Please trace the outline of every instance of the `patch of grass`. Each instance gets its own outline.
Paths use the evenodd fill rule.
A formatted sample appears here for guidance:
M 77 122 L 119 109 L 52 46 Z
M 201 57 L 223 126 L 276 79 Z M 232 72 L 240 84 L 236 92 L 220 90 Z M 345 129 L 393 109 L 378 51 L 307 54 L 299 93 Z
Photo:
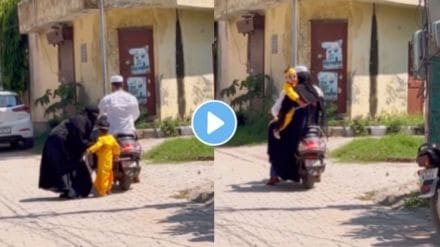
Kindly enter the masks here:
M 225 146 L 235 146 L 250 145 L 254 145 L 263 143 L 267 142 L 267 127 L 263 129 L 263 128 L 257 130 L 251 125 L 249 126 L 239 126 L 234 136 Z
M 214 148 L 206 145 L 200 142 L 196 138 L 181 138 L 170 140 L 168 140 L 144 154 L 143 158 L 150 161 L 154 163 L 181 162 L 191 161 L 212 160 L 214 159 Z
M 363 201 L 371 201 L 376 194 L 376 191 L 369 191 L 371 192 L 367 192 L 363 195 L 356 198 Z
M 137 122 L 135 126 L 137 130 L 138 129 L 144 129 L 153 128 L 157 125 L 153 122 L 149 122 L 142 121 L 138 122 Z
M 244 113 L 238 113 L 237 118 L 239 123 L 236 132 L 234 136 L 225 146 L 231 146 L 254 145 L 259 144 L 267 142 L 267 136 L 268 126 L 269 120 L 266 114 L 261 111 L 248 111 Z
M 36 154 L 37 153 L 41 154 L 44 146 L 44 142 L 45 142 L 47 138 L 49 133 L 48 132 L 45 132 L 35 135 L 34 140 L 34 146 L 33 150 Z
M 189 194 L 189 190 L 182 190 L 180 191 L 176 194 L 172 196 L 172 198 L 177 199 L 187 199 Z
M 419 193 L 417 192 L 412 192 L 408 197 L 404 199 L 404 208 L 412 208 L 429 207 L 428 200 L 423 198 L 419 198 Z
M 389 135 L 379 139 L 375 138 L 366 138 L 354 140 L 351 142 L 331 152 L 331 157 L 336 159 L 341 162 L 375 162 L 398 161 L 414 161 L 415 159 L 418 147 L 424 142 L 423 137 L 404 135 Z

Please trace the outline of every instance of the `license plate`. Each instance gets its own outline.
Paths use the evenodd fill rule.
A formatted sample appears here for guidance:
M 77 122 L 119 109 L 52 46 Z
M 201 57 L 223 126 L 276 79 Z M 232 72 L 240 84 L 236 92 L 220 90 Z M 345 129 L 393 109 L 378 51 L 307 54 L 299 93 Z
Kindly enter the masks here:
M 418 171 L 419 177 L 420 194 L 419 197 L 424 198 L 430 198 L 435 195 L 435 191 L 436 191 L 439 178 L 438 177 L 438 168 L 435 168 L 431 169 L 426 169 Z
M 122 163 L 122 164 L 125 170 L 126 169 L 134 168 L 138 165 L 136 164 L 138 163 L 130 161 L 126 161 Z
M 419 173 L 419 179 L 420 183 L 424 183 L 422 182 L 429 180 L 434 180 L 438 175 L 438 168 L 433 168 L 431 169 L 420 170 Z
M 316 160 L 306 159 L 305 162 L 305 166 L 308 168 L 317 168 L 322 166 L 322 165 L 320 160 Z
M 11 128 L 0 128 L 0 134 L 10 134 L 11 132 Z

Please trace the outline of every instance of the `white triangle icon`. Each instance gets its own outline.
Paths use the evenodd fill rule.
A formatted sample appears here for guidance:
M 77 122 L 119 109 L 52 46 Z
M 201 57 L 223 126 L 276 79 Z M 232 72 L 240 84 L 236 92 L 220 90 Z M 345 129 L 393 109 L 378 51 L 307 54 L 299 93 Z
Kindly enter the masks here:
M 208 112 L 207 117 L 207 134 L 209 135 L 220 128 L 225 124 L 223 120 L 222 120 L 214 114 L 210 112 Z

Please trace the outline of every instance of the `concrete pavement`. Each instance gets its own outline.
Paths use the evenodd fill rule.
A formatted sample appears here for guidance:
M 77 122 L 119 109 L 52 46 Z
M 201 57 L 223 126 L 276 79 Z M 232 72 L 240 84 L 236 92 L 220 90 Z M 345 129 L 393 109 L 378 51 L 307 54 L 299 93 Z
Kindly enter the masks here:
M 411 211 L 407 210 L 393 210 L 375 205 L 371 202 L 359 199 L 367 192 L 382 189 L 413 181 L 416 184 L 416 165 L 412 163 L 340 164 L 330 161 L 322 177 L 322 182 L 316 184 L 314 189 L 306 191 L 299 184 L 283 183 L 271 188 L 263 184 L 269 175 L 269 164 L 267 160 L 265 144 L 251 147 L 227 148 L 215 149 L 215 242 L 216 246 L 346 246 L 436 246 L 440 246 L 440 239 L 434 234 L 428 210 Z M 329 148 L 333 148 L 350 140 L 342 138 L 330 138 Z
M 181 199 L 174 197 L 179 191 L 196 186 L 212 179 L 213 175 L 212 162 L 196 162 L 184 164 L 144 165 L 141 174 L 141 183 L 133 185 L 131 190 L 121 193 L 116 192 L 107 197 L 72 200 L 59 200 L 56 194 L 38 189 L 38 180 L 40 156 L 28 152 L 0 149 L 0 246 L 213 246 L 213 207 L 206 207 L 202 204 L 189 204 L 186 199 Z M 142 140 L 145 149 L 162 140 Z

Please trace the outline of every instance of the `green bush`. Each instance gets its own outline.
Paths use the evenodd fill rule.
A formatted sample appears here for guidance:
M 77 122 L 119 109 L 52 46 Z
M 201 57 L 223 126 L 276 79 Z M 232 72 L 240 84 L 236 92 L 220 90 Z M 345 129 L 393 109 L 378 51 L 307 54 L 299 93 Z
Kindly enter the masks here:
M 367 127 L 367 126 L 369 123 L 368 119 L 365 119 L 361 117 L 356 117 L 358 118 L 355 118 L 351 121 L 350 126 L 352 128 L 354 136 L 364 136 L 368 134 Z
M 231 106 L 235 107 L 238 124 L 237 131 L 235 135 L 227 145 L 232 146 L 255 144 L 266 141 L 267 137 L 267 127 L 271 117 L 269 110 L 274 102 L 272 98 L 274 88 L 272 79 L 266 75 L 259 75 L 255 76 L 248 76 L 244 81 L 235 80 L 228 88 L 221 90 L 221 97 L 232 97 Z M 237 96 L 235 95 L 241 90 L 241 95 Z
M 236 109 L 238 113 L 245 111 L 250 108 L 253 108 L 254 110 L 259 109 L 265 112 L 271 107 L 273 103 L 272 96 L 274 89 L 273 82 L 271 78 L 267 75 L 260 74 L 258 75 L 252 75 L 248 76 L 245 80 L 234 80 L 230 86 L 224 89 L 220 92 L 221 97 L 233 97 L 230 105 Z M 240 95 L 236 96 L 240 91 L 241 93 Z M 253 104 L 256 102 L 260 102 L 255 105 Z
M 424 118 L 422 114 L 417 115 L 397 114 L 382 114 L 380 117 L 380 122 L 387 127 L 389 133 L 395 133 L 399 132 L 401 127 L 404 126 L 419 126 L 424 124 Z
M 170 118 L 167 118 L 162 121 L 158 123 L 158 127 L 165 135 L 166 136 L 171 137 L 179 135 L 177 127 L 179 127 L 179 120 Z
M 336 102 L 332 101 L 326 101 L 324 107 L 325 114 L 328 126 L 329 125 L 338 123 L 341 119 L 338 116 L 338 110 Z
M 45 108 L 44 116 L 46 117 L 50 115 L 51 117 L 48 121 L 50 127 L 54 127 L 59 123 L 70 116 L 71 116 L 80 112 L 84 109 L 85 104 L 77 101 L 76 93 L 77 89 L 82 87 L 81 83 L 73 82 L 71 83 L 60 83 L 59 86 L 55 90 L 49 89 L 46 90 L 45 94 L 35 100 L 34 105 L 39 105 Z

